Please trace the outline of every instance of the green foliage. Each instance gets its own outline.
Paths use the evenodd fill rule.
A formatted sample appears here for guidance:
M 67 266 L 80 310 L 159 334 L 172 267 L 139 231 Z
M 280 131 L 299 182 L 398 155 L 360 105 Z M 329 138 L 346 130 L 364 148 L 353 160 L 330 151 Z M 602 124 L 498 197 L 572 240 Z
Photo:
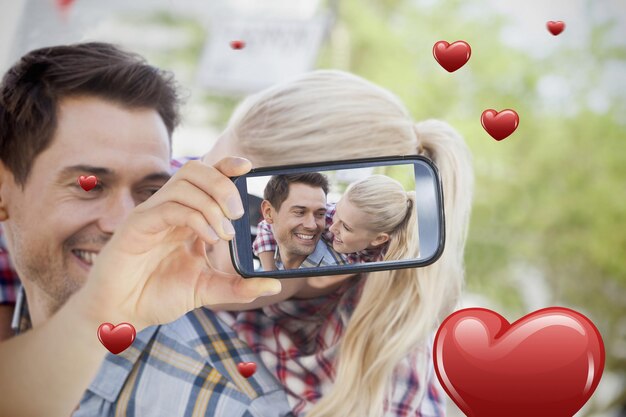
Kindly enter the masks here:
M 409 1 L 388 1 L 381 3 L 346 0 L 341 3 L 339 25 L 345 25 L 350 38 L 350 70 L 395 92 L 406 104 L 416 119 L 437 118 L 447 120 L 464 135 L 473 153 L 476 177 L 475 201 L 466 255 L 467 289 L 487 296 L 506 309 L 502 313 L 513 320 L 528 312 L 511 275 L 514 264 L 530 265 L 540 270 L 552 293 L 549 305 L 566 305 L 585 313 L 601 329 L 607 349 L 607 368 L 623 374 L 626 364 L 614 356 L 619 319 L 626 317 L 626 134 L 624 97 L 605 91 L 613 101 L 605 114 L 594 113 L 585 106 L 589 93 L 599 88 L 603 68 L 609 61 L 626 59 L 626 48 L 610 44 L 611 24 L 593 28 L 589 47 L 555 49 L 547 58 L 534 58 L 524 51 L 505 46 L 500 39 L 500 30 L 508 22 L 500 16 L 470 17 L 460 1 L 441 1 L 430 7 L 420 7 Z M 464 40 L 472 46 L 472 57 L 464 67 L 451 74 L 442 69 L 432 57 L 432 47 L 438 40 Z M 487 108 L 516 110 L 520 116 L 520 124 L 516 132 L 504 141 L 496 142 L 482 128 L 479 115 Z M 571 100 L 579 109 L 573 116 L 557 106 L 541 101 L 538 85 L 546 74 L 561 77 L 571 86 Z M 320 59 L 320 67 L 332 66 L 332 48 L 337 47 L 332 38 Z M 547 33 L 546 42 L 556 40 Z

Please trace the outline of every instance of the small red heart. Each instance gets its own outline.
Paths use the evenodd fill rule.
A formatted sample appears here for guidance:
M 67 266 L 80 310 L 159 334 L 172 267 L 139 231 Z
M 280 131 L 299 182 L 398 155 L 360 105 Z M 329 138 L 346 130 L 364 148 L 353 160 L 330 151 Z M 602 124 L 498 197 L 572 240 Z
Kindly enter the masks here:
M 234 49 L 239 50 L 244 48 L 245 46 L 245 42 L 241 40 L 234 40 L 230 42 L 230 45 L 233 50 Z
M 102 323 L 98 329 L 98 337 L 103 346 L 108 349 L 111 353 L 116 354 L 120 353 L 127 349 L 134 341 L 136 334 L 135 328 L 130 323 L 121 323 L 116 326 L 110 323 Z
M 604 345 L 600 333 L 590 320 L 576 311 L 559 307 L 551 307 L 530 313 L 512 324 L 496 312 L 480 308 L 473 308 L 457 311 L 444 320 L 435 337 L 433 358 L 437 376 L 447 393 L 468 417 L 571 417 L 583 406 L 593 393 L 601 378 L 605 361 Z
M 564 29 L 566 24 L 562 21 L 548 21 L 546 25 L 548 30 L 555 36 L 559 35 Z
M 464 41 L 460 40 L 450 44 L 445 41 L 439 41 L 434 44 L 433 51 L 434 57 L 441 66 L 449 72 L 454 72 L 463 66 L 469 59 L 471 55 L 471 49 L 469 44 Z
M 73 4 L 75 0 L 56 0 L 56 4 L 59 9 L 63 10 L 68 8 Z
M 97 184 L 97 177 L 92 175 L 90 176 L 84 176 L 80 175 L 78 179 L 79 184 L 85 191 L 89 191 L 94 188 Z
M 237 366 L 239 372 L 244 378 L 248 378 L 252 376 L 256 371 L 256 363 L 254 362 L 240 362 Z
M 508 109 L 498 112 L 492 109 L 488 109 L 483 112 L 481 116 L 481 123 L 483 127 L 495 140 L 499 141 L 504 139 L 513 133 L 517 128 L 519 124 L 519 116 L 514 110 Z

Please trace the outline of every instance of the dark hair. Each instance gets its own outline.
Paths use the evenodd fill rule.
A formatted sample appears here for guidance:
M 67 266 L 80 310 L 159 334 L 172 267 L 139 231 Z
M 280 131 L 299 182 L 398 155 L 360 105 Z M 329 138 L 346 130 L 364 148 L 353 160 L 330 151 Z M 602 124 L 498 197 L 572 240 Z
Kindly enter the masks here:
M 302 183 L 314 187 L 322 188 L 324 195 L 328 193 L 329 186 L 327 178 L 323 175 L 318 173 L 305 173 L 301 174 L 293 174 L 273 175 L 270 179 L 264 190 L 264 199 L 269 201 L 272 206 L 278 211 L 283 202 L 288 198 L 290 184 L 297 183 Z
M 49 47 L 32 51 L 22 57 L 5 75 L 0 86 L 0 159 L 14 175 L 15 181 L 23 187 L 27 180 L 35 158 L 50 145 L 57 126 L 58 105 L 61 99 L 74 96 L 93 96 L 114 102 L 129 108 L 149 108 L 158 111 L 170 136 L 179 122 L 179 97 L 173 75 L 149 65 L 141 56 L 121 50 L 114 45 L 105 43 L 83 43 L 73 45 Z

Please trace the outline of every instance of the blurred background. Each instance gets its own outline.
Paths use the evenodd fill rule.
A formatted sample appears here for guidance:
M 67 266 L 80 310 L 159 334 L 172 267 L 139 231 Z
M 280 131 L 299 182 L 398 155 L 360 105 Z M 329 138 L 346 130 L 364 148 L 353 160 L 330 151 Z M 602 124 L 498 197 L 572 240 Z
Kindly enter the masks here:
M 336 68 L 354 72 L 393 91 L 406 103 L 416 120 L 440 117 L 460 130 L 473 152 L 476 175 L 476 193 L 466 258 L 467 288 L 463 307 L 478 306 L 494 309 L 513 322 L 531 311 L 550 306 L 568 306 L 588 316 L 600 330 L 606 347 L 606 364 L 602 381 L 592 398 L 576 416 L 614 417 L 626 415 L 626 3 L 622 0 L 508 0 L 262 0 L 205 1 L 201 0 L 0 0 L 0 69 L 3 73 L 22 53 L 41 46 L 90 40 L 112 41 L 146 56 L 151 63 L 173 71 L 186 92 L 183 127 L 174 136 L 174 155 L 199 155 L 209 149 L 241 97 L 295 74 L 317 68 Z M 515 109 L 521 118 L 517 131 L 505 140 L 497 143 L 483 129 L 479 120 L 483 109 Z M 468 42 L 472 48 L 471 60 L 461 69 L 449 74 L 432 57 L 433 44 L 439 40 Z M 557 37 L 545 29 L 548 20 L 563 20 L 567 28 Z M 230 40 L 244 40 L 247 46 L 240 50 L 230 49 Z M 449 400 L 449 416 L 462 415 Z

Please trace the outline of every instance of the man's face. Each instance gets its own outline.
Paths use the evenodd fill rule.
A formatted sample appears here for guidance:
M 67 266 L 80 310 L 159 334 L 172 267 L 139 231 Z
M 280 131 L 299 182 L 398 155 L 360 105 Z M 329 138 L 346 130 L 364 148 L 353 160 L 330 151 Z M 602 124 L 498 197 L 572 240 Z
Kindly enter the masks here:
M 58 124 L 51 145 L 35 158 L 27 183 L 23 190 L 14 182 L 10 173 L 2 167 L 1 201 L 6 204 L 8 219 L 3 225 L 6 232 L 11 254 L 19 274 L 27 287 L 37 286 L 50 314 L 84 283 L 94 259 L 116 228 L 136 205 L 147 199 L 165 183 L 169 176 L 170 146 L 166 127 L 155 109 L 129 109 L 114 103 L 91 97 L 65 98 L 59 103 Z M 91 191 L 84 191 L 76 181 L 80 175 L 96 175 L 99 184 Z
M 326 196 L 322 188 L 314 187 L 301 183 L 292 183 L 289 187 L 289 192 L 287 198 L 281 205 L 279 210 L 272 209 L 272 217 L 271 222 L 280 253 L 282 258 L 297 257 L 303 257 L 302 261 L 313 252 L 325 228 Z

